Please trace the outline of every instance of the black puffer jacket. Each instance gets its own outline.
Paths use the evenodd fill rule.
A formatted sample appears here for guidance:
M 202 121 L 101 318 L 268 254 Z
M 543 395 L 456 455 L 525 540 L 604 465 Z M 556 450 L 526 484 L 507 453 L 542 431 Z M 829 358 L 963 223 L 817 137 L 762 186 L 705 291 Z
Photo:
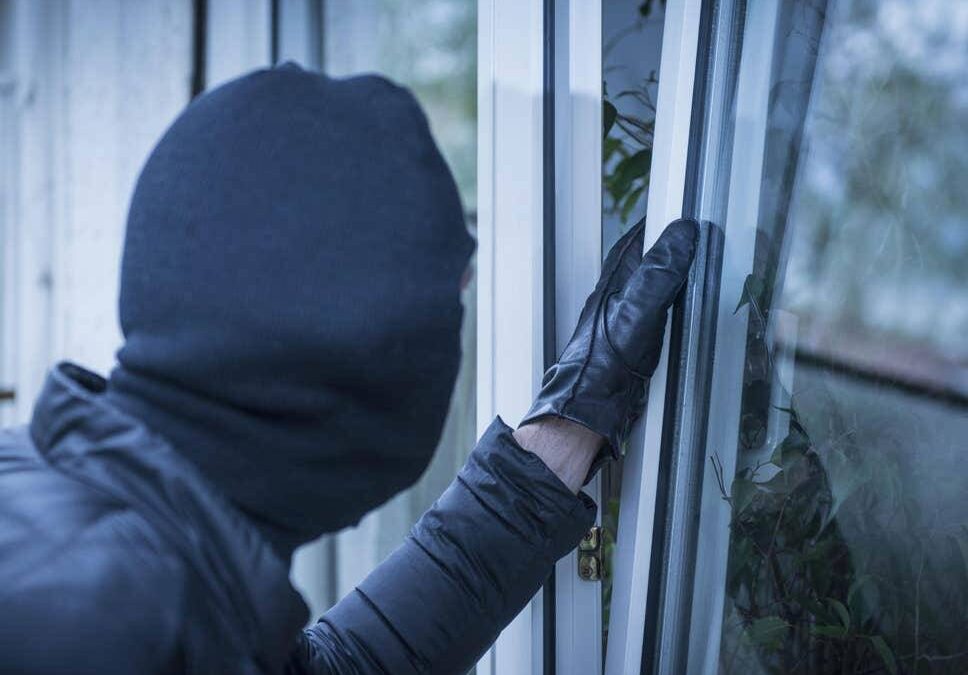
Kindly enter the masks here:
M 90 675 L 174 673 L 341 673 L 460 673 L 468 668 L 537 589 L 555 561 L 572 547 L 593 521 L 594 505 L 570 493 L 537 457 L 521 449 L 499 418 L 491 426 L 454 483 L 415 527 L 410 538 L 353 592 L 306 631 L 307 609 L 288 581 L 288 568 L 256 528 L 193 466 L 136 420 L 114 408 L 103 396 L 104 379 L 65 363 L 51 372 L 29 427 L 0 432 L 0 672 Z

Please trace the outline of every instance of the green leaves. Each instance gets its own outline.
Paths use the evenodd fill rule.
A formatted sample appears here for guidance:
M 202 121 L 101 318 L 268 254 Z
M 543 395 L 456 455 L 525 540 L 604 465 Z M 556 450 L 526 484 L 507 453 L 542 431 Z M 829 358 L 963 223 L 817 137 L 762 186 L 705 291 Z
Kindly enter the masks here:
M 732 597 L 736 594 L 740 585 L 744 579 L 754 574 L 754 549 L 752 541 L 747 538 L 741 538 L 731 547 L 727 567 L 727 590 Z
M 742 478 L 738 478 L 733 481 L 731 491 L 731 496 L 734 518 L 740 514 L 749 506 L 756 494 L 757 490 L 756 484 L 751 480 Z
M 620 212 L 620 216 L 623 223 L 628 221 L 631 212 L 638 202 L 645 190 L 647 183 L 643 183 L 643 184 L 631 190 L 623 201 Z
M 650 79 L 641 85 L 641 89 L 627 90 L 612 98 L 603 97 L 602 108 L 604 186 L 608 199 L 606 206 L 607 212 L 618 215 L 623 223 L 627 221 L 647 191 L 651 166 L 652 142 L 654 131 L 654 119 L 645 119 L 620 111 L 614 101 L 625 96 L 631 97 L 641 106 L 649 110 L 651 101 L 647 87 L 656 81 Z
M 811 634 L 821 637 L 824 637 L 836 639 L 841 639 L 846 637 L 848 631 L 841 625 L 815 625 L 811 627 Z
M 617 201 L 628 192 L 635 180 L 642 178 L 649 172 L 652 154 L 651 149 L 643 149 L 621 159 L 616 165 L 611 175 L 606 178 L 606 186 L 613 197 Z
M 855 618 L 855 622 L 861 623 L 871 615 L 868 609 L 868 604 L 864 599 L 865 595 L 872 596 L 876 596 L 876 586 L 871 585 L 875 578 L 871 575 L 867 574 L 862 574 L 855 577 L 851 583 L 847 595 L 847 605 L 851 616 Z M 869 589 L 865 591 L 865 586 L 870 585 Z
M 812 625 L 810 629 L 811 634 L 820 637 L 840 640 L 845 639 L 850 635 L 852 622 L 850 612 L 844 604 L 835 598 L 827 597 L 823 603 L 812 601 L 808 603 L 811 611 L 818 621 L 824 622 Z
M 603 138 L 607 137 L 615 123 L 618 113 L 616 107 L 606 99 L 603 99 Z
M 643 149 L 629 155 L 625 155 L 617 162 L 612 170 L 605 178 L 605 187 L 615 206 L 618 210 L 623 221 L 626 221 L 647 187 L 652 155 L 651 149 Z
M 654 131 L 654 122 L 650 120 L 644 120 L 631 115 L 624 115 L 620 114 L 615 121 L 624 132 L 634 139 L 641 145 L 645 147 L 651 147 Z
M 617 154 L 622 154 L 624 157 L 624 147 L 620 139 L 612 137 L 606 137 L 603 142 L 603 161 L 606 163 L 612 159 Z
M 914 662 L 926 666 L 937 658 L 949 672 L 967 672 L 963 628 L 968 617 L 968 520 L 957 498 L 964 486 L 961 460 L 948 448 L 934 447 L 931 422 L 907 411 L 883 389 L 849 383 L 835 370 L 802 362 L 796 353 L 784 352 L 774 362 L 765 335 L 774 277 L 768 270 L 746 278 L 735 312 L 747 307 L 750 313 L 739 428 L 731 449 L 735 472 L 725 476 L 718 453 L 712 462 L 720 493 L 731 506 L 729 557 L 726 576 L 726 609 L 731 622 L 723 631 L 723 654 L 736 655 L 734 673 L 747 672 L 753 663 L 764 673 L 796 672 L 794 665 L 820 672 L 888 673 L 908 672 Z M 766 419 L 781 387 L 791 387 L 776 372 L 785 358 L 796 359 L 789 408 L 772 407 L 789 426 L 785 438 L 744 442 L 745 418 Z M 944 474 L 932 465 L 934 461 L 951 462 Z
M 836 613 L 842 624 L 845 631 L 849 631 L 851 626 L 851 618 L 849 612 L 843 603 L 833 598 L 827 598 L 827 603 Z
M 797 423 L 794 422 L 789 433 L 777 446 L 771 456 L 770 462 L 782 469 L 788 469 L 803 458 L 810 447 L 810 441 L 802 427 Z
M 754 274 L 749 274 L 745 279 L 741 296 L 735 309 L 734 314 L 738 312 L 742 307 L 753 302 L 758 307 L 762 308 L 764 304 L 765 281 Z
M 897 666 L 893 652 L 881 636 L 877 635 L 868 637 L 875 651 L 878 655 L 891 675 L 897 675 Z
M 745 636 L 749 643 L 768 650 L 775 650 L 781 647 L 789 629 L 789 625 L 784 620 L 777 616 L 767 616 L 755 620 L 745 629 Z

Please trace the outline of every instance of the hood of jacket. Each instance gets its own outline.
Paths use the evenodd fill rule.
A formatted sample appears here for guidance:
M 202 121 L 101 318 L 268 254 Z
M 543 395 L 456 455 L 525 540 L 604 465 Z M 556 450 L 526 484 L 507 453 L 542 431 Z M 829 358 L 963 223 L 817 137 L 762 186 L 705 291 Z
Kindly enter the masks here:
M 249 74 L 197 98 L 176 120 L 152 152 L 139 177 L 129 211 L 121 276 L 120 319 L 125 340 L 107 386 L 107 399 L 165 438 L 258 525 L 279 551 L 287 552 L 319 535 L 356 523 L 363 515 L 415 481 L 431 459 L 445 418 L 460 359 L 460 282 L 473 249 L 454 181 L 434 142 L 418 104 L 407 91 L 377 76 L 335 80 L 288 65 Z

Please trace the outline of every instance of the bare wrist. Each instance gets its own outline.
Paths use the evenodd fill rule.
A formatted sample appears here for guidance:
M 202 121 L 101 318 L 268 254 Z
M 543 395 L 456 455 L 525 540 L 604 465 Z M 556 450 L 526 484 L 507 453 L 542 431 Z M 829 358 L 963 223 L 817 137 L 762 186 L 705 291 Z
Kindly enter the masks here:
M 514 433 L 515 440 L 525 449 L 538 456 L 559 479 L 574 493 L 578 492 L 604 439 L 598 434 L 577 423 L 559 417 L 547 416 L 533 421 L 517 429 Z

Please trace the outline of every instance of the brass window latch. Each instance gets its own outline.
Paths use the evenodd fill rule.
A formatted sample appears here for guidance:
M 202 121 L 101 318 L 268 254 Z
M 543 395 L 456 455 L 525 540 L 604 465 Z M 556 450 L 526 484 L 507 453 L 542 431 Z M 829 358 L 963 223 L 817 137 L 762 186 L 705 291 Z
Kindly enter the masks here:
M 600 526 L 593 526 L 584 536 L 578 546 L 578 575 L 580 579 L 587 581 L 600 581 L 602 572 L 602 535 Z

